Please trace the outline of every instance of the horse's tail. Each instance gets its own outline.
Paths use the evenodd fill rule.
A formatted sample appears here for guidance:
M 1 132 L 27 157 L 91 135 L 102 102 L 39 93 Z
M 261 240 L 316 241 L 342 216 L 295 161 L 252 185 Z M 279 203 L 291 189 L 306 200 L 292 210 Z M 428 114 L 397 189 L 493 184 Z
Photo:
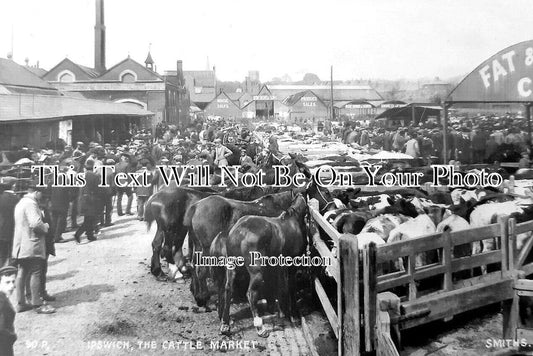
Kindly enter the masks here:
M 187 227 L 191 227 L 192 225 L 192 219 L 196 211 L 196 204 L 193 204 L 193 205 L 189 207 L 185 213 L 183 220 L 183 225 Z
M 210 249 L 210 256 L 226 256 L 227 258 L 227 250 L 226 246 L 227 238 L 228 238 L 227 233 L 221 232 L 219 232 L 211 244 Z
M 162 220 L 166 221 L 166 215 L 164 207 L 162 203 L 156 200 L 151 197 L 145 205 L 144 214 L 143 218 L 147 225 L 147 230 L 150 230 L 151 226 L 153 222 L 158 220 L 158 214 L 161 219 Z

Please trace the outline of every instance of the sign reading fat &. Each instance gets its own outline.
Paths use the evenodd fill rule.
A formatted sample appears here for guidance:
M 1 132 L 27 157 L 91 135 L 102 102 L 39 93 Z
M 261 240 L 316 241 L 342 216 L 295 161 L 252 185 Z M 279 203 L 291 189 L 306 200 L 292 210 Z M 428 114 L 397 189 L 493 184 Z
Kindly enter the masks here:
M 519 43 L 501 51 L 490 58 L 477 67 L 474 71 L 464 78 L 448 97 L 446 101 L 451 102 L 528 102 L 533 101 L 533 40 Z

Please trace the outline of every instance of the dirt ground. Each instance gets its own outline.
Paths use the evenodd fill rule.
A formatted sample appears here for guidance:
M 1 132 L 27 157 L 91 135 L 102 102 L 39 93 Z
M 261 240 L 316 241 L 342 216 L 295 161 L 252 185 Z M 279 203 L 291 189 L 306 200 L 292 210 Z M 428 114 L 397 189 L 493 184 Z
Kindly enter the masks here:
M 57 308 L 56 314 L 42 315 L 29 311 L 16 315 L 15 326 L 18 337 L 15 347 L 15 355 L 192 355 L 215 354 L 238 355 L 306 355 L 310 352 L 299 328 L 288 325 L 284 328 L 273 317 L 266 326 L 274 330 L 267 339 L 258 337 L 252 324 L 251 314 L 246 304 L 232 305 L 232 316 L 234 320 L 232 337 L 219 336 L 219 324 L 216 311 L 208 312 L 197 308 L 189 289 L 189 280 L 173 282 L 157 282 L 149 272 L 151 249 L 151 240 L 156 230 L 147 231 L 146 225 L 131 216 L 115 217 L 115 225 L 104 229 L 96 241 L 88 243 L 85 239 L 79 246 L 74 242 L 72 232 L 63 235 L 71 242 L 56 245 L 57 256 L 50 259 L 47 290 L 58 299 L 50 304 Z
M 70 242 L 56 245 L 57 256 L 50 259 L 47 285 L 49 293 L 57 297 L 57 301 L 49 303 L 58 309 L 56 314 L 40 315 L 30 311 L 17 314 L 15 324 L 18 339 L 15 345 L 15 355 L 199 355 L 311 355 L 299 326 L 269 318 L 267 326 L 274 330 L 267 339 L 257 337 L 247 303 L 232 305 L 232 337 L 219 336 L 219 324 L 216 311 L 208 312 L 196 307 L 189 289 L 189 279 L 175 282 L 157 282 L 149 272 L 151 242 L 155 227 L 148 231 L 145 224 L 131 216 L 115 217 L 115 225 L 104 229 L 95 242 L 84 240 L 78 246 L 73 240 L 73 232 L 64 235 Z M 501 316 L 498 305 L 458 317 L 448 323 L 434 323 L 405 334 L 403 355 L 417 356 L 430 355 L 444 356 L 453 355 L 484 355 L 500 353 L 506 349 L 487 344 L 489 339 L 501 339 Z M 325 318 L 317 311 L 306 317 L 313 335 L 315 345 L 322 356 L 335 354 L 336 342 Z

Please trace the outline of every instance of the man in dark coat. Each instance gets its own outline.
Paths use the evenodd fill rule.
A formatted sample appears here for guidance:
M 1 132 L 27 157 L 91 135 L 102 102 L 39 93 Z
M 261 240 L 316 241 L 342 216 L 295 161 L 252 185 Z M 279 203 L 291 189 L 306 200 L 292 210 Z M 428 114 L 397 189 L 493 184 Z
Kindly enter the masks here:
M 15 288 L 15 282 L 17 271 L 16 267 L 9 266 L 0 268 L 0 350 L 2 355 L 7 356 L 13 356 L 13 345 L 17 338 L 14 327 L 15 311 L 9 299 Z
M 13 241 L 14 227 L 14 210 L 19 199 L 10 188 L 10 186 L 6 184 L 7 185 L 0 185 L 0 190 L 4 190 L 0 194 L 0 267 L 4 267 L 10 263 L 10 259 Z
M 144 206 L 146 202 L 153 192 L 153 185 L 147 186 L 135 187 L 135 191 L 137 198 L 137 219 L 142 221 L 144 218 Z M 142 168 L 137 173 L 142 173 L 147 170 L 148 182 L 151 182 L 153 178 L 153 167 L 148 160 L 140 160 Z
M 109 170 L 106 174 L 106 181 L 110 187 L 101 187 L 104 201 L 104 207 L 103 212 L 100 223 L 107 227 L 113 225 L 111 217 L 112 217 L 113 203 L 113 197 L 115 194 L 116 187 L 114 183 L 114 173 Z M 113 166 L 116 162 L 112 159 L 107 159 L 105 163 L 108 166 Z
M 66 225 L 68 210 L 71 198 L 71 187 L 51 187 L 51 225 L 53 236 L 54 242 L 61 243 L 67 241 L 62 238 L 62 233 L 66 230 Z
M 80 212 L 84 217 L 83 223 L 76 232 L 74 236 L 76 240 L 79 244 L 81 235 L 85 232 L 89 241 L 97 240 L 94 234 L 96 223 L 96 219 L 100 211 L 99 202 L 101 194 L 101 188 L 98 186 L 101 180 L 98 174 L 93 172 L 94 164 L 93 160 L 88 159 L 85 164 L 85 174 L 86 184 L 80 190 L 79 205 L 80 203 Z

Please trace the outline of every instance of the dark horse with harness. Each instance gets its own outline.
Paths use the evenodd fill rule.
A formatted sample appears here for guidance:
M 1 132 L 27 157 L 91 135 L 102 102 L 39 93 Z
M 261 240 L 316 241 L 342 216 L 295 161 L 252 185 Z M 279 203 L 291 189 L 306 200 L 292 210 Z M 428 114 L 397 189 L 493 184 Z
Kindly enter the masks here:
M 232 228 L 227 237 L 220 233 L 212 244 L 212 254 L 221 253 L 227 257 L 242 257 L 250 278 L 247 296 L 254 320 L 254 325 L 257 329 L 258 335 L 264 337 L 268 336 L 268 332 L 264 327 L 256 305 L 260 293 L 266 285 L 270 291 L 270 300 L 277 299 L 281 310 L 286 317 L 296 317 L 296 266 L 282 266 L 265 264 L 261 262 L 262 258 L 275 257 L 282 258 L 304 256 L 307 245 L 307 227 L 305 219 L 308 209 L 306 199 L 299 193 L 294 199 L 291 206 L 277 217 L 253 216 L 249 215 L 239 219 Z M 218 277 L 218 312 L 221 323 L 221 334 L 230 334 L 229 315 L 235 277 L 237 272 L 235 268 L 227 268 L 221 267 L 226 273 L 225 283 L 223 278 Z M 257 256 L 261 258 L 260 262 L 256 261 Z

